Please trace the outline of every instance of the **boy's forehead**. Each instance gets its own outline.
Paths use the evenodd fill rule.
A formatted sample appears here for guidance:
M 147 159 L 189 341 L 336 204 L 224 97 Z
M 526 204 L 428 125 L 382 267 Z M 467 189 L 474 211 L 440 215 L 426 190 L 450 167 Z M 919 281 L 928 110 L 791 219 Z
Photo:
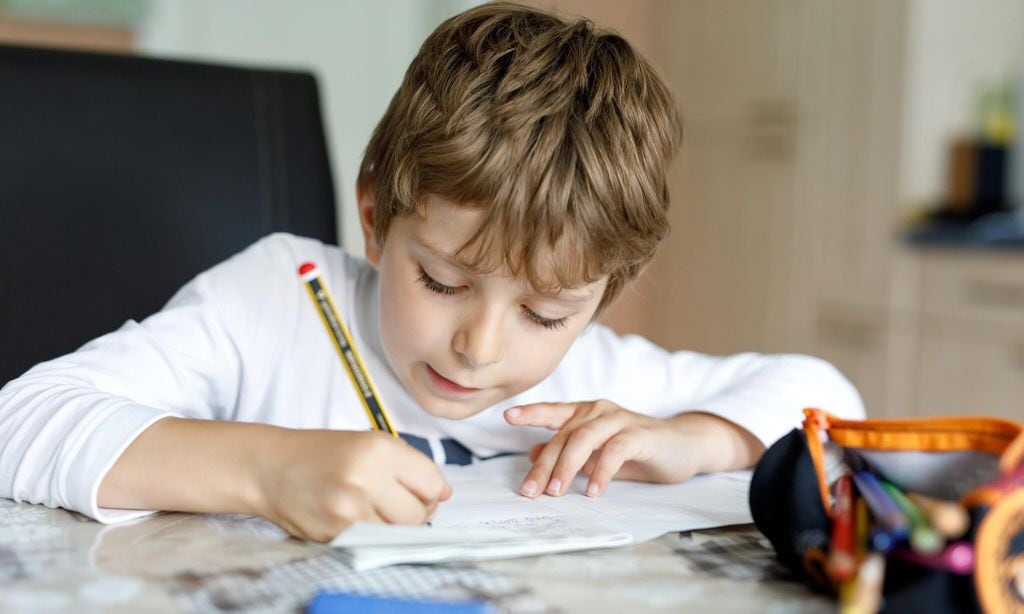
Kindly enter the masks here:
M 536 294 L 571 302 L 584 302 L 600 294 L 606 278 L 575 284 L 565 285 L 556 283 L 559 267 L 568 259 L 556 248 L 543 248 L 533 258 L 543 277 L 550 279 L 540 288 L 536 288 L 521 276 L 513 275 L 505 265 L 507 253 L 480 253 L 485 247 L 479 244 L 466 246 L 475 236 L 486 216 L 483 207 L 474 205 L 460 205 L 439 196 L 431 196 L 425 199 L 420 215 L 412 215 L 404 221 L 410 224 L 410 237 L 415 244 L 433 256 L 474 275 L 492 275 L 508 277 L 523 285 Z

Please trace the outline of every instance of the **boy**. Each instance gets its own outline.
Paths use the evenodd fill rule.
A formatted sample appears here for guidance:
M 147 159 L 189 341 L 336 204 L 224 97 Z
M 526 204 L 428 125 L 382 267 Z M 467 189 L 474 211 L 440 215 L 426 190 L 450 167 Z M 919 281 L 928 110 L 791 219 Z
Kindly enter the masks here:
M 723 358 L 665 351 L 638 337 L 620 338 L 593 322 L 650 258 L 667 231 L 666 169 L 677 148 L 679 130 L 672 97 L 661 80 L 622 38 L 517 5 L 491 3 L 446 20 L 425 42 L 371 139 L 359 174 L 359 211 L 366 242 L 366 263 L 315 241 L 274 234 L 191 281 L 161 312 L 89 343 L 75 353 L 39 365 L 0 390 L 0 497 L 68 507 L 107 523 L 157 510 L 252 513 L 266 517 L 297 537 L 326 542 L 354 520 L 421 524 L 451 492 L 436 464 L 530 450 L 535 463 L 520 486 L 523 496 L 560 496 L 580 471 L 590 477 L 585 493 L 598 497 L 612 478 L 674 483 L 698 473 L 752 466 L 764 448 L 800 421 L 800 409 L 813 404 L 850 417 L 863 413 L 859 398 L 848 382 L 829 364 L 809 357 L 741 355 Z M 305 260 L 318 263 L 402 439 L 367 430 L 366 417 L 296 272 Z

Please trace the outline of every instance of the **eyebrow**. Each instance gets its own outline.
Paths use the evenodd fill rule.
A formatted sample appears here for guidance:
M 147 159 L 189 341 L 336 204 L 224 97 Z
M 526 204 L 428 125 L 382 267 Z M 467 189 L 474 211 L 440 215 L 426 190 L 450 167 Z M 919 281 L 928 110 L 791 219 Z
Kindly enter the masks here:
M 468 274 L 481 274 L 481 272 L 473 270 L 464 263 L 460 261 L 453 255 L 434 245 L 430 242 L 422 237 L 414 234 L 412 238 L 416 243 L 435 257 L 446 262 Z M 590 300 L 594 297 L 594 293 L 590 292 L 583 294 L 567 294 L 564 292 L 557 294 L 550 294 L 541 292 L 533 291 L 531 295 L 542 299 L 560 302 L 577 304 L 586 302 Z
M 467 273 L 478 273 L 459 260 L 454 255 L 449 253 L 434 245 L 425 239 L 417 235 L 413 235 L 413 240 L 420 246 L 426 250 L 432 255 L 437 258 L 445 261 L 451 265 Z

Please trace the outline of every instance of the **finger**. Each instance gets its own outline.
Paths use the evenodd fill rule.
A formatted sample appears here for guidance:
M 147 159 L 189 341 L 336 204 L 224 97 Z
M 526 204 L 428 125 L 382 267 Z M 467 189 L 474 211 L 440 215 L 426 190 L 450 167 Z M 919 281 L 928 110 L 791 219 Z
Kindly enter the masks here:
M 588 477 L 592 474 L 594 466 L 599 456 L 600 452 L 601 451 L 597 450 L 592 453 L 590 457 L 581 469 L 580 473 Z
M 520 493 L 533 499 L 549 489 L 559 493 L 565 487 L 560 481 L 552 490 L 551 479 L 551 472 L 569 435 L 578 427 L 594 418 L 600 410 L 594 403 L 575 404 L 576 409 L 573 415 L 564 422 L 560 430 L 545 444 L 540 445 L 532 459 L 533 465 L 521 484 Z
M 550 495 L 557 496 L 565 492 L 583 466 L 595 451 L 599 449 L 614 436 L 622 431 L 625 423 L 620 416 L 606 415 L 583 424 L 570 433 L 551 471 L 551 479 L 546 492 Z
M 504 413 L 505 421 L 514 426 L 531 426 L 542 427 L 554 430 L 560 429 L 574 414 L 580 405 L 575 403 L 536 403 L 507 409 Z
M 619 471 L 623 464 L 634 457 L 639 449 L 639 438 L 628 431 L 623 431 L 610 438 L 602 447 L 593 469 L 585 492 L 587 496 L 596 497 L 603 493 L 611 480 Z
M 427 508 L 427 522 L 430 522 L 434 517 L 441 502 L 447 501 L 451 496 L 453 492 L 450 485 L 446 484 L 441 496 L 439 500 L 431 504 Z
M 530 498 L 534 498 L 542 494 L 550 485 L 551 471 L 560 453 L 568 434 L 564 431 L 560 431 L 545 444 L 541 446 L 536 457 L 532 459 L 533 463 L 520 487 L 520 494 Z
M 546 444 L 542 443 L 533 446 L 529 451 L 528 456 L 531 461 L 536 461 Z
M 399 462 L 399 468 L 396 472 L 397 478 L 402 485 L 411 492 L 425 505 L 435 504 L 450 497 L 451 489 L 439 467 L 428 457 L 411 446 L 404 445 L 406 452 Z
M 317 541 L 328 542 L 355 522 L 385 522 L 374 509 L 367 494 L 359 488 L 340 488 L 322 512 L 299 521 L 298 524 L 309 528 L 301 530 L 308 538 Z
M 374 509 L 388 524 L 400 524 L 415 525 L 424 523 L 428 514 L 427 506 L 417 496 L 398 481 L 394 481 L 389 484 L 374 498 Z

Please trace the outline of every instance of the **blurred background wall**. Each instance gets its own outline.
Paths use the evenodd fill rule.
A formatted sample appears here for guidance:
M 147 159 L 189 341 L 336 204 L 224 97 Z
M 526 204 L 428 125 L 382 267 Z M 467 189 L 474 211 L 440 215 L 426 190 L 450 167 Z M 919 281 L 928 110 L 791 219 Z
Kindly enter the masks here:
M 807 352 L 832 360 L 856 383 L 873 416 L 986 413 L 1024 417 L 1024 225 L 1018 212 L 1024 204 L 1024 155 L 1015 154 L 1015 129 L 1024 124 L 1024 3 L 1012 0 L 536 0 L 532 4 L 586 17 L 620 32 L 650 58 L 675 90 L 686 124 L 685 146 L 671 173 L 673 233 L 654 263 L 605 319 L 619 331 L 643 333 L 665 346 L 723 354 L 742 351 Z M 288 66 L 315 71 L 321 84 L 342 222 L 341 243 L 354 254 L 363 251 L 354 205 L 354 177 L 365 143 L 423 38 L 443 19 L 478 2 L 470 0 L 305 1 L 299 4 L 259 0 L 0 0 L 0 40 L 245 64 Z

